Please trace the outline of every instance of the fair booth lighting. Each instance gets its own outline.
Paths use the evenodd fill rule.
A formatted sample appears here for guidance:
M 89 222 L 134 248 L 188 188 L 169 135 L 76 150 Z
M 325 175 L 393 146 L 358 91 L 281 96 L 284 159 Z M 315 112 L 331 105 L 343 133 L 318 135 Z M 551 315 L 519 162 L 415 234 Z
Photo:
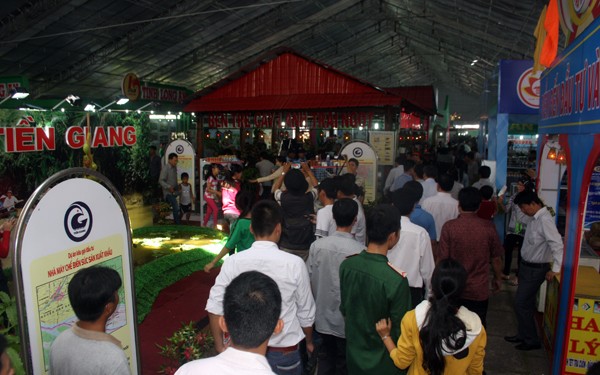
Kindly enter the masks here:
M 54 106 L 51 110 L 55 110 L 59 107 L 65 102 L 69 103 L 72 106 L 74 106 L 76 102 L 80 99 L 79 97 L 71 94 L 72 95 L 69 95 Z M 64 108 L 61 108 L 61 112 L 65 112 Z
M 23 99 L 30 95 L 28 91 L 21 87 L 16 87 L 18 88 L 14 88 L 9 91 L 9 95 L 0 101 L 0 105 L 10 99 L 16 99 L 18 100 Z
M 154 120 L 171 120 L 180 119 L 180 117 L 179 115 L 169 114 L 165 115 L 157 114 L 150 114 L 149 117 L 149 119 Z
M 454 128 L 457 129 L 471 129 L 473 130 L 480 129 L 480 125 L 478 124 L 463 124 L 461 125 L 454 125 Z

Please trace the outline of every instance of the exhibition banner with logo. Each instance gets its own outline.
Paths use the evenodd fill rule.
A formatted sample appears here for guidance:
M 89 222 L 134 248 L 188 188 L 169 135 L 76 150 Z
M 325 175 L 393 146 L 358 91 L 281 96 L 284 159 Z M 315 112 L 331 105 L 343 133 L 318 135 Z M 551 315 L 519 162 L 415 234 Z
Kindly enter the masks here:
M 529 60 L 502 60 L 500 63 L 498 113 L 519 114 L 537 114 L 539 110 L 540 86 L 540 71 L 533 75 L 533 62 Z
M 121 196 L 107 179 L 99 173 L 83 168 L 72 168 L 53 175 L 38 188 L 27 202 L 19 218 L 15 232 L 13 268 L 17 285 L 17 295 L 23 351 L 27 357 L 25 363 L 28 374 L 49 374 L 49 352 L 54 339 L 64 331 L 70 329 L 77 319 L 71 307 L 68 296 L 68 284 L 76 272 L 89 266 L 104 266 L 112 268 L 118 272 L 123 282 L 120 290 L 118 307 L 107 323 L 107 332 L 120 341 L 128 359 L 133 375 L 138 373 L 137 329 L 135 312 L 131 246 L 131 234 L 127 212 Z
M 378 158 L 377 152 L 375 150 L 369 143 L 362 141 L 353 141 L 344 145 L 339 153 L 348 159 L 354 158 L 359 161 L 358 173 L 358 177 L 364 179 L 365 202 L 371 201 L 375 201 L 376 196 L 377 180 Z M 341 173 L 347 173 L 346 168 Z
M 184 172 L 188 173 L 189 177 L 189 183 L 193 185 L 195 195 L 196 195 L 195 182 L 195 152 L 193 146 L 189 141 L 182 139 L 177 139 L 168 144 L 164 156 L 164 163 L 168 163 L 168 154 L 174 153 L 178 155 L 177 174 L 178 182 L 181 182 L 181 174 Z

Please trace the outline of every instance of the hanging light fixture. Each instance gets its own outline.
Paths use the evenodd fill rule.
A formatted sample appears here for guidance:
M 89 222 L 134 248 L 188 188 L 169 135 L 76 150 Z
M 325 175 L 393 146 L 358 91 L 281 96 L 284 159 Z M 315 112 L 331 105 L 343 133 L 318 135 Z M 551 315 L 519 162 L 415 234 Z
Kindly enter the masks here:
M 550 160 L 556 160 L 557 158 L 557 149 L 555 147 L 551 147 L 547 155 L 547 159 Z
M 559 164 L 566 164 L 566 153 L 564 150 L 560 150 L 557 155 L 556 158 L 556 163 Z

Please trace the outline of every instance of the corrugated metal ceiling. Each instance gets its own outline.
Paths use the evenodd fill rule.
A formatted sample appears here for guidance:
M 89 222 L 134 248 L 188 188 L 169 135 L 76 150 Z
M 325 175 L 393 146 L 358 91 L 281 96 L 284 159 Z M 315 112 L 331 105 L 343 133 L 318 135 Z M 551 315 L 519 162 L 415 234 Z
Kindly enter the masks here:
M 545 0 L 516 1 L 502 0 L 340 0 L 243 1 L 239 0 L 204 1 L 124 0 L 4 0 L 0 11 L 0 76 L 22 75 L 29 78 L 35 97 L 61 97 L 73 93 L 80 96 L 109 99 L 119 92 L 120 79 L 128 72 L 135 72 L 141 79 L 200 90 L 231 74 L 266 52 L 278 47 L 286 46 L 343 72 L 381 87 L 432 85 L 444 91 L 458 91 L 479 106 L 479 96 L 488 91 L 499 59 L 530 59 L 536 42 L 532 34 Z M 470 66 L 476 57 L 480 62 Z

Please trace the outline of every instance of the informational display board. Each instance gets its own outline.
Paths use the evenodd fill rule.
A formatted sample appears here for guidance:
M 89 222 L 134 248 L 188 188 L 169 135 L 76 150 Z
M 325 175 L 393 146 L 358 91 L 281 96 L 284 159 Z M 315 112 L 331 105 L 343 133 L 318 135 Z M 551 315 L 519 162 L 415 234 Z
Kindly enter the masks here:
M 178 183 L 181 181 L 181 174 L 184 172 L 188 173 L 189 177 L 189 182 L 194 185 L 195 177 L 195 152 L 193 146 L 189 141 L 182 139 L 177 139 L 168 144 L 165 153 L 165 164 L 168 160 L 168 154 L 174 153 L 178 155 L 177 174 Z M 195 186 L 194 188 L 194 194 L 196 192 Z
M 380 165 L 394 165 L 396 152 L 396 132 L 392 131 L 369 131 L 369 142 L 374 149 L 378 156 Z
M 584 228 L 588 229 L 591 227 L 592 223 L 600 221 L 600 166 L 595 166 L 591 176 L 590 184 L 588 192 L 587 200 L 584 223 Z
M 359 161 L 358 176 L 363 178 L 365 182 L 365 202 L 376 200 L 377 182 L 377 178 L 378 156 L 374 148 L 369 143 L 362 141 L 354 141 L 345 144 L 341 150 L 340 154 L 344 156 L 348 159 L 354 158 Z
M 139 373 L 139 363 L 137 347 L 137 330 L 134 297 L 131 245 L 131 234 L 128 215 L 121 197 L 113 186 L 103 175 L 85 168 L 73 168 L 53 175 L 38 188 L 27 202 L 19 218 L 15 232 L 13 267 L 17 288 L 17 295 L 23 351 L 28 356 L 25 361 L 28 374 L 49 374 L 49 352 L 53 341 L 62 332 L 69 329 L 77 320 L 70 304 L 67 291 L 69 282 L 76 272 L 89 266 L 105 266 L 115 269 L 120 275 L 123 282 L 119 294 L 119 305 L 107 324 L 107 332 L 120 341 L 128 359 L 133 374 Z

